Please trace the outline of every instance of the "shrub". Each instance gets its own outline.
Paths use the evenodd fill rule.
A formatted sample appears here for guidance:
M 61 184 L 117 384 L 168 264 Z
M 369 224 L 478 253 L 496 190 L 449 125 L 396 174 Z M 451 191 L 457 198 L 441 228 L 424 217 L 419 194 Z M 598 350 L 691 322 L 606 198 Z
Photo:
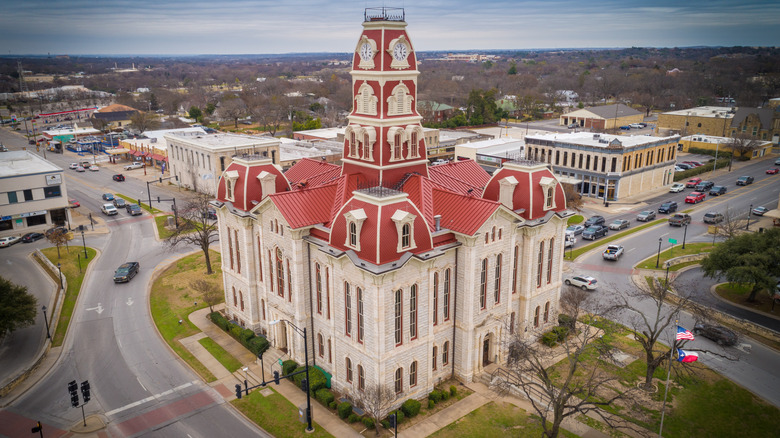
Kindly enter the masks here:
M 433 409 L 435 407 L 435 403 L 434 401 L 429 399 L 428 402 L 428 409 Z
M 349 415 L 347 420 L 350 424 L 358 421 L 362 418 L 361 417 L 354 413 L 353 413 Z
M 366 428 L 370 429 L 374 429 L 375 425 L 374 420 L 371 418 L 367 417 L 363 417 L 362 420 L 362 422 Z
M 238 340 L 244 344 L 244 345 L 248 345 L 249 340 L 250 340 L 255 337 L 255 333 L 252 330 L 248 329 L 243 329 L 239 334 Z
M 309 385 L 311 393 L 315 393 L 319 390 L 326 387 L 327 383 L 327 379 L 322 371 L 314 367 L 310 367 L 309 370 L 310 385 Z M 304 376 L 306 374 L 301 374 Z
M 435 389 L 429 394 L 428 398 L 429 400 L 435 402 L 433 403 L 437 403 L 442 400 L 441 399 L 441 391 L 437 389 Z
M 338 401 L 334 400 L 328 404 L 328 408 L 336 410 L 338 406 Z
M 241 332 L 243 331 L 243 328 L 237 325 L 233 324 L 231 324 L 229 331 L 230 335 L 236 339 L 240 339 Z
M 224 323 L 227 321 L 220 313 L 215 311 L 215 312 L 210 313 L 209 316 L 212 322 L 222 328 L 224 327 Z
M 558 338 L 557 334 L 552 332 L 553 331 L 548 331 L 541 336 L 540 341 L 543 344 L 549 347 L 553 347 L 557 344 L 558 340 Z
M 335 397 L 331 391 L 326 388 L 322 388 L 317 390 L 315 394 L 315 398 L 322 404 L 325 406 L 329 406 L 331 402 L 335 401 Z
M 441 393 L 441 397 L 442 401 L 446 401 L 448 400 L 450 396 L 448 391 L 440 391 Z
M 452 397 L 453 397 L 457 396 L 457 392 L 458 392 L 457 388 L 455 385 L 451 385 L 449 389 L 450 395 Z
M 404 411 L 399 410 L 395 411 L 395 412 L 397 416 L 397 424 L 399 424 L 404 420 L 405 416 L 403 412 Z
M 569 328 L 564 326 L 556 326 L 551 329 L 551 332 L 555 334 L 558 342 L 564 341 L 569 332 Z
M 256 356 L 258 356 L 265 352 L 270 346 L 268 341 L 265 337 L 261 336 L 255 336 L 249 340 L 247 347 Z
M 418 400 L 410 399 L 404 402 L 401 407 L 401 411 L 407 416 L 411 418 L 417 415 L 421 408 L 421 404 Z
M 349 402 L 344 401 L 346 402 L 344 402 L 339 403 L 337 408 L 338 414 L 341 419 L 346 419 L 352 412 L 352 404 Z
M 388 420 L 383 420 L 382 419 L 381 424 L 385 429 L 389 429 L 391 428 L 390 424 Z
M 302 382 L 305 378 L 305 373 L 301 372 L 305 370 L 305 366 L 298 366 L 294 371 L 293 369 L 293 373 L 297 373 L 293 378 L 293 380 L 296 386 L 302 389 Z M 310 374 L 312 369 L 313 368 L 310 368 Z
M 573 328 L 574 326 L 575 321 L 571 316 L 564 314 L 559 314 L 558 317 L 558 325 L 561 326 L 565 326 Z
M 291 374 L 295 369 L 299 367 L 298 363 L 296 361 L 289 359 L 291 360 L 287 360 L 282 363 L 282 374 L 285 375 Z

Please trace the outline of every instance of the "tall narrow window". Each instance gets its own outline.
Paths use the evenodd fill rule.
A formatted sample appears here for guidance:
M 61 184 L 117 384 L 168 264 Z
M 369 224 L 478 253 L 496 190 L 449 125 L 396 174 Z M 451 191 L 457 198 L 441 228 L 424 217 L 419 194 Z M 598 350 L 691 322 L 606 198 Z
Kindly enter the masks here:
M 547 276 L 546 280 L 547 284 L 550 284 L 552 279 L 553 260 L 555 243 L 555 239 L 551 237 L 548 252 L 548 263 Z
M 318 353 L 320 357 L 324 357 L 324 342 L 322 334 L 318 333 L 317 337 L 318 347 Z
M 270 289 L 273 293 L 274 289 L 274 282 L 273 275 L 274 265 L 272 256 L 270 250 L 268 250 L 269 274 L 269 281 Z
M 433 346 L 432 359 L 432 369 L 435 371 L 437 368 L 438 350 L 437 346 Z
M 236 259 L 237 271 L 239 275 L 241 272 L 241 267 L 240 250 L 240 246 L 239 242 L 237 229 L 235 230 L 234 231 L 234 238 L 236 249 Z
M 263 320 L 266 320 L 266 317 L 265 302 L 263 298 L 261 301 L 261 306 L 262 316 Z
M 534 327 L 537 328 L 539 327 L 540 307 L 538 305 L 535 309 L 534 318 Z
M 434 273 L 433 280 L 433 312 L 432 317 L 434 326 L 438 324 L 438 302 L 439 294 L 438 296 L 439 282 L 438 273 Z
M 397 394 L 402 392 L 403 390 L 403 380 L 402 382 L 403 374 L 403 370 L 402 368 L 398 368 L 395 372 L 395 391 Z
M 352 371 L 352 364 L 351 359 L 347 357 L 345 361 L 346 367 L 346 378 L 347 382 L 352 383 L 353 378 Z
M 357 370 L 358 368 L 358 389 L 362 391 L 365 389 L 365 374 L 362 365 L 358 365 Z
M 262 247 L 260 238 L 258 235 L 257 239 L 258 257 L 258 271 L 259 281 L 263 282 L 263 268 L 262 257 L 263 259 L 262 251 Z
M 510 316 L 510 324 L 509 328 L 510 334 L 514 334 L 515 328 L 515 312 L 512 312 Z
M 450 299 L 450 270 L 449 268 L 445 270 L 444 280 L 443 297 L 443 316 L 445 321 L 449 320 L 450 314 L 449 315 Z
M 410 245 L 411 229 L 411 225 L 407 223 L 402 226 L 402 248 L 408 248 Z
M 543 269 L 544 244 L 542 240 L 539 248 L 537 266 L 537 287 L 541 287 L 542 283 Z
M 513 263 L 512 286 L 512 292 L 513 294 L 517 292 L 517 282 L 518 266 L 519 246 L 515 246 L 514 250 Z
M 448 363 L 449 355 L 449 341 L 446 341 L 443 346 L 442 353 L 442 364 L 446 366 L 449 362 Z
M 549 319 L 550 301 L 546 302 L 544 309 L 544 322 L 547 323 Z
M 358 306 L 357 310 L 358 312 L 357 316 L 358 320 L 357 319 L 358 325 L 358 342 L 362 343 L 364 338 L 364 317 L 363 319 L 364 311 L 363 294 L 362 289 L 358 287 L 357 290 L 357 294 Z
M 345 282 L 344 284 L 345 298 L 345 334 L 351 337 L 352 328 L 351 307 L 351 294 L 350 287 L 349 283 Z
M 329 337 L 327 342 L 328 348 L 328 363 L 332 363 L 332 343 L 330 338 Z
M 350 246 L 355 247 L 357 246 L 357 226 L 355 222 L 350 222 L 349 226 L 350 242 Z
M 327 319 L 330 319 L 330 304 L 329 281 L 329 267 L 325 266 L 325 290 L 326 294 L 325 295 L 326 313 Z
M 417 285 L 415 284 L 411 286 L 410 293 L 410 325 L 409 329 L 410 333 L 410 339 L 414 340 L 417 336 Z
M 237 295 L 236 292 L 235 287 L 232 287 L 233 299 L 234 303 L 234 307 L 237 307 L 238 305 Z
M 395 327 L 394 333 L 395 339 L 395 344 L 399 346 L 402 342 L 402 290 L 400 289 L 395 292 L 394 299 L 394 303 L 395 319 L 394 317 Z
M 229 265 L 231 270 L 235 269 L 234 268 L 233 244 L 233 242 L 229 226 L 227 229 L 228 244 L 229 254 Z
M 413 387 L 417 385 L 417 361 L 414 361 L 410 366 L 410 370 L 409 383 L 410 387 Z
M 494 226 L 492 227 L 491 236 L 491 241 L 493 241 L 494 242 L 496 238 L 496 227 Z
M 496 304 L 500 303 L 500 298 L 501 276 L 502 258 L 502 254 L 498 254 L 496 257 L 495 278 L 494 281 L 494 300 Z
M 486 299 L 487 277 L 487 271 L 488 263 L 487 259 L 483 259 L 481 264 L 480 287 L 480 309 L 485 309 L 486 305 Z
M 291 302 L 292 300 L 292 277 L 290 268 L 289 257 L 286 261 L 287 275 L 288 301 Z
M 276 253 L 277 280 L 278 294 L 279 296 L 284 297 L 284 271 L 283 256 L 281 248 L 277 248 Z
M 322 315 L 322 307 L 323 309 L 322 300 L 322 276 L 321 267 L 319 263 L 315 263 L 315 277 L 316 285 L 315 283 L 316 291 L 316 299 L 317 313 Z
M 244 307 L 243 292 L 239 290 L 239 295 L 240 309 L 243 313 L 244 310 Z

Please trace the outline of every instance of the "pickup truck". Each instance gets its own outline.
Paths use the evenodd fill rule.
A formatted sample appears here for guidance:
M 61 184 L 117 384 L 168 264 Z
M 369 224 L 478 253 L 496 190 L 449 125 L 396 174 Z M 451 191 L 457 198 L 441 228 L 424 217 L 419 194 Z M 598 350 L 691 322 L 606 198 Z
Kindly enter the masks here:
M 145 167 L 143 166 L 145 165 L 141 162 L 134 162 L 134 163 L 124 166 L 124 170 L 131 170 L 141 168 Z
M 691 216 L 685 213 L 677 213 L 670 217 L 669 222 L 668 222 L 670 226 L 676 226 L 681 227 L 684 225 L 691 223 Z
M 622 254 L 624 250 L 623 246 L 617 245 L 608 245 L 605 251 L 602 253 L 603 259 L 617 261 Z

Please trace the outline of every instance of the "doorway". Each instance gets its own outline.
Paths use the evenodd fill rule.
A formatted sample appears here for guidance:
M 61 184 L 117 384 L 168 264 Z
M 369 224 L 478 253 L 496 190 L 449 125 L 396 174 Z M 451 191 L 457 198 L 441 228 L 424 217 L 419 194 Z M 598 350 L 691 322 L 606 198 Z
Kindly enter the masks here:
M 488 333 L 484 339 L 483 343 L 482 354 L 483 361 L 482 362 L 483 367 L 487 366 L 491 363 L 490 358 L 490 336 Z
M 287 336 L 287 323 L 283 321 L 279 325 L 279 330 L 277 340 L 277 347 L 286 354 L 288 353 Z

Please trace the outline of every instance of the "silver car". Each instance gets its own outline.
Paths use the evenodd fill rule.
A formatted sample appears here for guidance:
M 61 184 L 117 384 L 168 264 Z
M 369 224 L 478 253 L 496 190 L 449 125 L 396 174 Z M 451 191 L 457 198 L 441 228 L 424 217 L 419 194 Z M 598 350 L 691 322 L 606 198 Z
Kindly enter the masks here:
M 637 221 L 641 221 L 646 222 L 656 219 L 656 212 L 651 210 L 646 210 L 648 211 L 643 211 L 639 213 L 637 217 Z

